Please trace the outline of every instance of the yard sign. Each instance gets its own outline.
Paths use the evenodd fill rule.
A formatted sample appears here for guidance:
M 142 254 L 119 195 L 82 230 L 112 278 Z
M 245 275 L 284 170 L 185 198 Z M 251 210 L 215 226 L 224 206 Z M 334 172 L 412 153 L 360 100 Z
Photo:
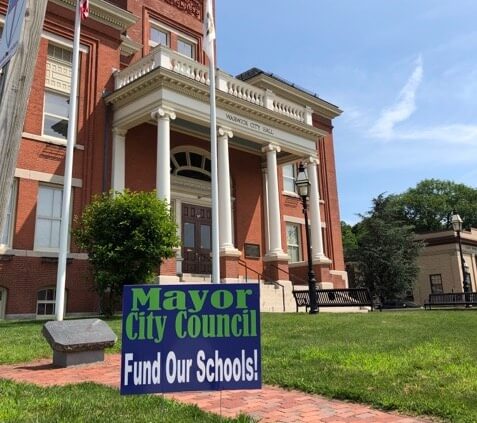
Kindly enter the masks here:
M 261 389 L 261 373 L 259 291 L 259 284 L 190 284 L 186 285 L 141 285 L 125 286 L 123 293 L 122 349 L 121 366 L 121 394 L 138 394 L 202 390 Z

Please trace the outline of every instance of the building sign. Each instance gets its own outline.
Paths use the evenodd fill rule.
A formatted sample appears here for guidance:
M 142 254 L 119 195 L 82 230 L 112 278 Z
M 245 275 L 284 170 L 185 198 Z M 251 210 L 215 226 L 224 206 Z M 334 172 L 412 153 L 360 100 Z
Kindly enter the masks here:
M 141 285 L 125 286 L 123 293 L 122 349 L 121 366 L 121 395 L 202 390 L 261 389 L 261 370 L 259 292 L 259 284 L 196 284 L 190 285 Z
M 273 127 L 272 128 L 244 118 L 230 113 L 226 113 L 225 115 L 228 120 L 232 122 L 257 132 L 264 133 L 270 135 L 274 135 Z
M 6 17 L 5 24 L 0 42 L 0 68 L 2 68 L 11 58 L 15 53 L 18 47 L 19 43 L 25 15 L 26 4 L 26 0 L 10 0 Z

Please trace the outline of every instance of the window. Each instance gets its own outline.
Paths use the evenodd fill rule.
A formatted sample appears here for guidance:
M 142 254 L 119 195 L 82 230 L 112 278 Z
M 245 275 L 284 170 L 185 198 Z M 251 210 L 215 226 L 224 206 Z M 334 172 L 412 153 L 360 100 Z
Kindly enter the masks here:
M 165 46 L 169 46 L 170 35 L 167 31 L 160 29 L 156 27 L 151 27 L 150 32 L 150 46 L 154 47 L 160 44 Z
M 43 134 L 46 135 L 67 140 L 69 103 L 69 96 L 47 91 L 45 92 L 44 115 L 44 123 Z
M 0 245 L 5 246 L 11 246 L 12 242 L 13 228 L 15 203 L 16 195 L 16 179 L 12 186 L 8 200 L 8 202 L 5 220 L 3 230 L 0 235 Z
M 288 254 L 290 258 L 290 262 L 299 262 L 301 259 L 301 253 L 300 230 L 301 226 L 299 224 L 291 223 L 286 223 L 287 236 L 287 240 Z
M 181 39 L 177 39 L 177 49 L 178 53 L 179 53 L 193 59 L 195 58 L 194 50 L 194 46 L 193 43 Z
M 69 115 L 69 101 L 71 86 L 72 58 L 72 50 L 50 43 L 48 46 L 48 52 L 45 85 L 46 89 L 44 98 L 43 135 L 66 140 L 67 134 Z
M 211 162 L 207 152 L 197 149 L 194 151 L 188 151 L 191 149 L 187 147 L 185 152 L 182 147 L 174 149 L 171 153 L 171 174 L 211 182 Z
M 288 164 L 283 166 L 282 165 L 283 183 L 283 189 L 284 191 L 293 193 L 296 192 L 295 182 L 296 174 L 296 166 L 293 164 Z
M 38 291 L 37 296 L 37 306 L 36 313 L 37 317 L 49 317 L 55 315 L 56 292 L 56 288 L 46 288 Z
M 35 235 L 35 250 L 57 250 L 59 247 L 59 240 L 61 219 L 62 199 L 63 191 L 62 189 L 49 186 L 40 186 L 39 189 L 38 196 L 36 220 Z
M 442 284 L 442 279 L 441 274 L 433 274 L 429 276 L 430 279 L 431 293 L 442 293 L 444 292 Z

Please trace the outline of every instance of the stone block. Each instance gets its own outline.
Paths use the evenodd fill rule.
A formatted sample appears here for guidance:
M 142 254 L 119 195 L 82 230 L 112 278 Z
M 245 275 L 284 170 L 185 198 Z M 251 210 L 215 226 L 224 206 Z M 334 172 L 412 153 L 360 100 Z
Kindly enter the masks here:
M 54 321 L 47 322 L 43 327 L 43 334 L 53 350 L 53 364 L 58 367 L 68 367 L 74 365 L 90 363 L 104 360 L 104 349 L 113 346 L 117 339 L 116 335 L 106 323 L 99 319 L 82 319 L 78 320 Z

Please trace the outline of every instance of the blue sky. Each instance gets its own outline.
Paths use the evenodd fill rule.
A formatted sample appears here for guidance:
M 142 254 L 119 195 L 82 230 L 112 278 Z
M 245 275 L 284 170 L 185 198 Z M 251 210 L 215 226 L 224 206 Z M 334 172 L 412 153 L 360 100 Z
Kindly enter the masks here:
M 334 121 L 335 148 L 341 215 L 342 220 L 353 223 L 359 220 L 357 215 L 370 209 L 371 199 L 381 193 L 400 193 L 426 178 L 448 179 L 477 187 L 477 0 L 244 0 L 238 2 L 216 0 L 218 65 L 227 72 L 236 74 L 255 66 L 269 72 L 273 72 L 316 93 L 322 98 L 340 107 L 345 113 Z

